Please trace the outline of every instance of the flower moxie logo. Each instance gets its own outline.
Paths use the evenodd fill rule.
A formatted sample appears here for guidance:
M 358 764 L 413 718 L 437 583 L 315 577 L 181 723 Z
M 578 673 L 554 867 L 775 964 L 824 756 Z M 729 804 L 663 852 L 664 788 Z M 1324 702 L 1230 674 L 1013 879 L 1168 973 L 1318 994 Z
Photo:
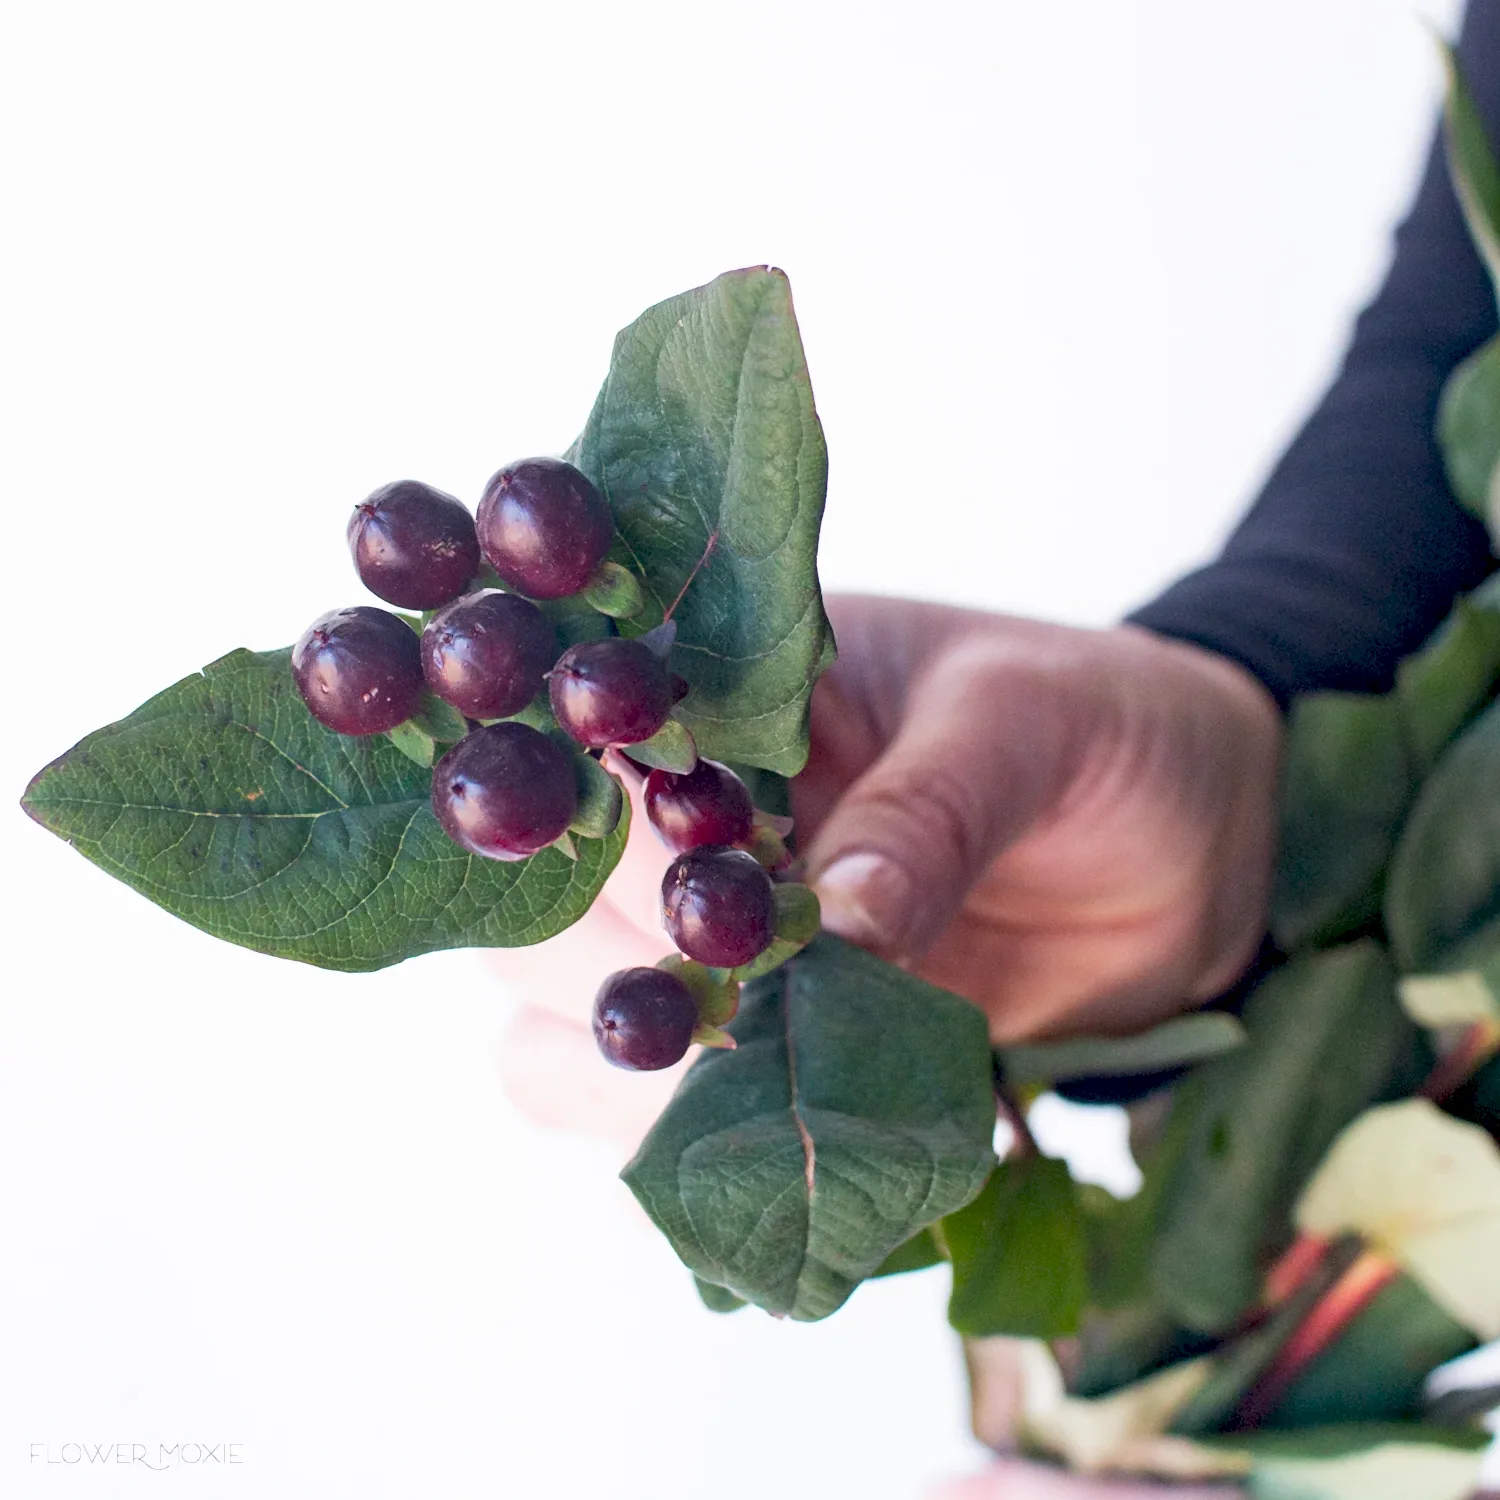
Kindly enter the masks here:
M 108 1443 L 31 1443 L 30 1462 L 54 1465 L 88 1466 L 112 1464 L 142 1466 L 158 1472 L 178 1467 L 241 1465 L 243 1461 L 243 1443 L 215 1442 L 190 1442 L 145 1444 L 120 1442 Z

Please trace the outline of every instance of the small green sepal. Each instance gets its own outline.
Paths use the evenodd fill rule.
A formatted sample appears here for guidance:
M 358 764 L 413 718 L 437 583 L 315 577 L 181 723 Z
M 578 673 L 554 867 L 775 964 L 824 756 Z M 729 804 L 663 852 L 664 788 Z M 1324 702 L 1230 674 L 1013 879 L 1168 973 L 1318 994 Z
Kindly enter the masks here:
M 620 821 L 624 804 L 624 794 L 620 784 L 592 755 L 580 752 L 572 757 L 578 796 L 577 812 L 569 828 L 569 833 L 588 838 L 604 838 L 613 832 Z
M 620 564 L 607 560 L 600 564 L 583 591 L 583 599 L 595 610 L 614 619 L 629 619 L 641 613 L 645 606 L 646 598 L 642 585 L 632 572 Z
M 696 767 L 698 756 L 693 736 L 679 721 L 669 718 L 664 727 L 648 740 L 626 746 L 624 750 L 630 759 L 649 767 L 681 774 L 689 773 Z

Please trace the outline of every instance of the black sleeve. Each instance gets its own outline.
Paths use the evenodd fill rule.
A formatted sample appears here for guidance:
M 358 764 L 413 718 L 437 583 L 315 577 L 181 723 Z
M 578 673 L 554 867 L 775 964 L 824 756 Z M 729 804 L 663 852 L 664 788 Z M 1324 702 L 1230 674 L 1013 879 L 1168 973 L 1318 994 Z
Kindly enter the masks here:
M 1201 644 L 1242 663 L 1266 684 L 1282 705 L 1297 692 L 1320 687 L 1376 692 L 1390 687 L 1396 662 L 1420 644 L 1448 611 L 1456 594 L 1472 588 L 1495 567 L 1483 526 L 1457 505 L 1448 487 L 1432 429 L 1443 381 L 1461 360 L 1497 331 L 1495 294 L 1464 226 L 1439 139 L 1431 151 L 1414 207 L 1396 233 L 1394 259 L 1383 286 L 1359 319 L 1339 374 L 1215 562 L 1189 575 L 1128 618 L 1155 631 Z M 1500 0 L 1470 0 L 1458 49 L 1459 61 L 1492 139 L 1500 142 Z

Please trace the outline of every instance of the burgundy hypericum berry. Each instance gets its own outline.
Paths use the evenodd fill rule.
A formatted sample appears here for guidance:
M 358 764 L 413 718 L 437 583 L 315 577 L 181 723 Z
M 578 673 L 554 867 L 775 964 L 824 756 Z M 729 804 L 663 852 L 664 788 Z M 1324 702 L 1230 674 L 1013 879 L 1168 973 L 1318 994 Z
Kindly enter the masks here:
M 579 643 L 566 651 L 549 673 L 549 693 L 553 714 L 562 729 L 581 744 L 595 748 L 638 743 L 655 735 L 666 723 L 672 707 L 670 675 L 663 660 L 640 640 L 611 637 Z
M 566 750 L 528 726 L 511 721 L 475 729 L 435 763 L 432 780 L 432 807 L 441 827 L 457 844 L 475 854 L 499 860 L 521 860 L 554 842 L 568 827 L 577 812 L 577 793 L 571 757 Z
M 544 676 L 558 653 L 555 629 L 535 605 L 517 595 L 489 589 L 454 602 L 431 617 L 421 636 L 422 668 L 432 692 L 472 719 L 502 719 L 519 712 L 544 688 Z
M 294 682 L 311 713 L 326 727 L 346 735 L 370 735 L 390 731 L 410 717 L 422 696 L 423 682 L 418 638 L 406 623 L 391 612 L 368 606 L 358 606 L 325 613 L 306 630 L 292 650 L 291 665 Z
M 751 836 L 754 807 L 747 787 L 737 775 L 721 764 L 700 758 L 694 770 L 685 774 L 653 769 L 647 778 L 644 790 L 645 809 L 651 824 L 668 848 L 679 854 L 707 845 L 739 845 Z
M 473 518 L 457 499 L 419 481 L 405 480 L 383 486 L 354 508 L 347 530 L 348 544 L 361 580 L 376 595 L 403 608 L 428 610 L 457 599 L 479 569 L 480 557 Z
M 482 496 L 477 518 L 479 544 L 487 561 L 506 584 L 531 598 L 549 600 L 581 593 L 609 549 L 614 525 L 606 502 L 588 477 L 572 465 L 557 459 L 533 458 L 510 465 L 491 478 Z
M 637 967 L 610 974 L 599 990 L 594 1003 L 592 1024 L 596 1042 L 607 1061 L 628 1070 L 655 1070 L 671 1066 L 685 1055 L 698 1020 L 697 1005 L 683 981 L 673 974 L 655 968 Z
M 677 947 L 688 957 L 711 967 L 733 968 L 750 962 L 766 949 L 774 935 L 774 892 L 770 876 L 750 854 L 733 849 L 706 846 L 679 856 L 668 868 L 662 884 L 663 924 Z

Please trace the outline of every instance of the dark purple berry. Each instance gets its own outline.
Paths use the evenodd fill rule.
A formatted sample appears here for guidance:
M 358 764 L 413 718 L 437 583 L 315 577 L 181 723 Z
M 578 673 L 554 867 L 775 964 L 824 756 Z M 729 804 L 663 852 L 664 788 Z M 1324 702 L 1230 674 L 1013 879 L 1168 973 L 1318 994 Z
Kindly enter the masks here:
M 653 737 L 667 721 L 672 707 L 671 679 L 664 662 L 639 640 L 612 637 L 578 643 L 563 654 L 549 674 L 550 700 L 554 716 L 565 732 L 584 746 L 630 745 Z
M 480 557 L 474 522 L 466 508 L 456 499 L 419 481 L 405 480 L 383 486 L 354 508 L 347 530 L 348 544 L 361 580 L 375 595 L 404 608 L 429 610 L 458 598 L 479 569 Z
M 770 876 L 750 854 L 734 849 L 706 846 L 679 856 L 668 868 L 662 884 L 663 924 L 677 947 L 688 957 L 711 967 L 733 968 L 750 962 L 766 949 L 774 935 L 774 894 Z
M 475 729 L 437 761 L 432 771 L 432 811 L 449 837 L 472 853 L 499 860 L 521 860 L 554 842 L 568 827 L 577 812 L 577 795 L 571 756 L 566 750 L 530 727 L 511 721 Z
M 493 476 L 483 494 L 477 514 L 478 539 L 485 558 L 507 585 L 532 598 L 550 600 L 581 593 L 608 551 L 613 535 L 613 523 L 607 504 L 591 481 L 572 465 L 558 459 L 536 458 L 514 463 Z
M 685 774 L 653 769 L 647 778 L 643 792 L 648 819 L 667 847 L 678 855 L 706 845 L 730 846 L 744 843 L 751 836 L 754 807 L 745 783 L 725 766 L 700 758 L 694 770 Z
M 292 650 L 291 665 L 294 681 L 310 712 L 326 727 L 346 735 L 370 735 L 389 731 L 413 715 L 424 690 L 418 637 L 401 618 L 377 607 L 357 606 L 324 614 L 305 631 Z
M 517 595 L 487 589 L 452 603 L 432 617 L 421 635 L 421 666 L 432 692 L 470 718 L 487 719 L 505 718 L 520 711 L 544 688 L 544 676 L 557 655 L 556 631 L 535 605 Z
M 616 972 L 606 979 L 595 997 L 592 1022 L 595 1039 L 606 1060 L 628 1070 L 656 1070 L 673 1065 L 685 1055 L 698 1020 L 697 1005 L 686 985 L 675 975 L 656 968 L 637 967 Z

